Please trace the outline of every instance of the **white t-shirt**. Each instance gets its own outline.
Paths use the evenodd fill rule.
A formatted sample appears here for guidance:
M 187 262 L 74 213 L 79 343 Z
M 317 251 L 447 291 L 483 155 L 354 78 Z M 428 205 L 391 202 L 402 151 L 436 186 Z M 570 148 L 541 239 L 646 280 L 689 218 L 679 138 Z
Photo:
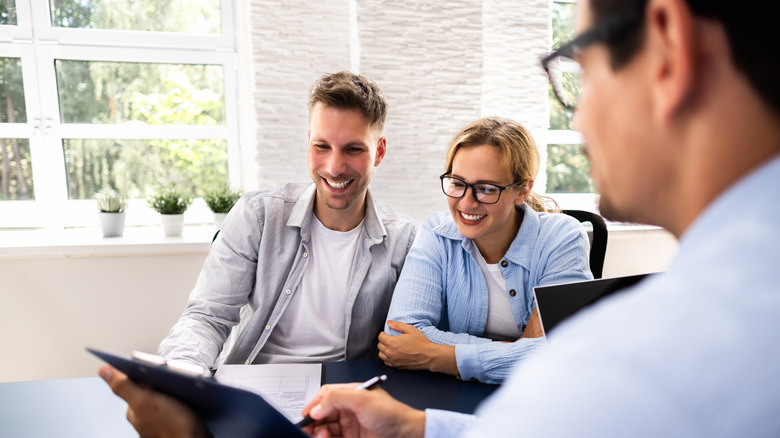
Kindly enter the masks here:
M 489 298 L 488 305 L 488 314 L 485 329 L 484 337 L 495 340 L 506 341 L 515 341 L 521 336 L 512 312 L 511 306 L 506 288 L 506 281 L 500 269 L 499 264 L 487 264 L 483 256 L 479 253 L 476 261 L 486 280 Z
M 363 223 L 349 231 L 343 232 L 328 229 L 313 215 L 309 258 L 300 286 L 291 299 L 289 304 L 268 340 L 256 358 L 255 363 L 319 362 L 345 360 L 346 342 L 346 321 L 351 316 L 346 314 L 348 289 L 354 260 Z

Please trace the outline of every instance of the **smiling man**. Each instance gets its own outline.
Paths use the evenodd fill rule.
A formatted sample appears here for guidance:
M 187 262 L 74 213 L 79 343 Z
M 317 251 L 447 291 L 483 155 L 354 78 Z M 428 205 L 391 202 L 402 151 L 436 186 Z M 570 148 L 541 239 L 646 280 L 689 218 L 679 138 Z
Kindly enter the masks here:
M 211 368 L 222 353 L 225 363 L 323 362 L 369 357 L 377 355 L 375 334 L 381 331 L 393 289 L 416 231 L 414 222 L 375 200 L 368 189 L 375 168 L 384 159 L 387 145 L 383 133 L 387 105 L 378 86 L 367 78 L 347 72 L 325 75 L 312 86 L 309 98 L 309 127 L 307 161 L 313 184 L 289 184 L 278 189 L 249 193 L 240 200 L 228 215 L 212 248 L 184 313 L 160 346 L 159 354 L 169 359 L 180 359 Z

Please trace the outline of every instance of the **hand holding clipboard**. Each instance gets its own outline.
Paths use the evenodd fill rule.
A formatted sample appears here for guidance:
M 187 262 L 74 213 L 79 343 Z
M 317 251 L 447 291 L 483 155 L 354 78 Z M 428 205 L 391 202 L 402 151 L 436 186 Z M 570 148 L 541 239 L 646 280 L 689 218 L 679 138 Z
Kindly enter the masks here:
M 197 416 L 203 420 L 211 433 L 216 437 L 246 437 L 269 436 L 306 437 L 299 427 L 293 424 L 259 395 L 248 391 L 221 384 L 203 370 L 166 361 L 153 355 L 136 354 L 132 357 L 88 348 L 87 350 L 124 373 L 135 383 L 146 385 L 157 391 L 168 395 L 182 402 L 195 412 Z

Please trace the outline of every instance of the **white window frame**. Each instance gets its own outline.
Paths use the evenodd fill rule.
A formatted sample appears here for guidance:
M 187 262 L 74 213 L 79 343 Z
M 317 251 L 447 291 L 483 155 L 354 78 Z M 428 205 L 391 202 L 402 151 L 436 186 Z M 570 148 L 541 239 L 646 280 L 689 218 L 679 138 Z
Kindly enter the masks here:
M 162 32 L 58 28 L 51 26 L 48 0 L 16 0 L 18 26 L 0 26 L 0 57 L 21 57 L 22 63 L 27 123 L 0 123 L 0 136 L 8 138 L 29 138 L 35 196 L 35 201 L 0 201 L 0 228 L 35 228 L 58 229 L 81 226 L 95 226 L 96 207 L 93 200 L 68 200 L 65 163 L 62 148 L 63 139 L 77 138 L 94 139 L 174 139 L 223 140 L 227 142 L 229 183 L 235 187 L 241 187 L 241 175 L 239 139 L 238 54 L 233 0 L 221 0 L 222 33 L 218 35 L 197 35 Z M 111 125 L 60 123 L 54 60 L 68 60 L 221 65 L 223 70 L 225 124 L 219 126 L 157 125 L 135 124 Z M 159 223 L 159 216 L 146 206 L 144 200 L 133 200 L 128 208 L 127 225 L 150 225 Z M 210 223 L 212 215 L 202 200 L 198 199 L 185 214 L 185 223 Z

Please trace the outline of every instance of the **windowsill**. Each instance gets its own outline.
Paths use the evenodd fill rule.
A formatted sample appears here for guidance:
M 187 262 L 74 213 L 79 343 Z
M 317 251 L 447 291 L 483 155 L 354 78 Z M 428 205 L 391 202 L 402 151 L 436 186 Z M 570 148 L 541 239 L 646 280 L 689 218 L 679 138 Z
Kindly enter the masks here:
M 663 230 L 663 228 L 657 226 L 641 224 L 631 223 L 618 222 L 606 221 L 607 227 L 609 233 L 617 232 L 656 231 Z
M 123 236 L 103 238 L 98 227 L 77 228 L 53 231 L 49 230 L 10 230 L 0 231 L 0 259 L 111 256 L 148 255 L 194 253 L 207 253 L 216 230 L 213 224 L 205 225 L 186 225 L 181 237 L 165 237 L 161 226 L 135 227 L 125 227 Z
M 213 224 L 185 226 L 182 237 L 166 237 L 160 226 L 126 227 L 122 237 L 103 238 L 98 227 L 75 228 L 56 231 L 42 230 L 8 230 L 0 231 L 0 259 L 78 257 L 111 256 L 129 256 L 171 254 L 207 253 L 216 229 Z M 663 229 L 653 226 L 613 222 L 606 222 L 610 233 L 657 231 Z

